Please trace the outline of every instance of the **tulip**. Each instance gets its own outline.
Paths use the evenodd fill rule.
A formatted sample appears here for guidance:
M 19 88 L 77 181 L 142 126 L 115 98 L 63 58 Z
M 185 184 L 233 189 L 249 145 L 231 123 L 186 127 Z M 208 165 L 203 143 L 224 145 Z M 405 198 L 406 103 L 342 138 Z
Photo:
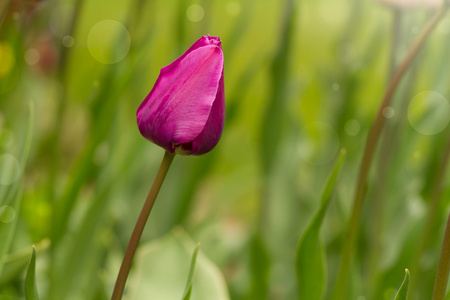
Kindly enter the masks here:
M 181 56 L 169 65 L 161 69 L 160 73 L 153 88 L 137 110 L 137 121 L 140 132 L 145 138 L 170 152 L 185 155 L 200 155 L 208 152 L 214 148 L 220 139 L 223 130 L 225 115 L 223 68 L 223 53 L 219 37 L 204 36 L 197 41 Z

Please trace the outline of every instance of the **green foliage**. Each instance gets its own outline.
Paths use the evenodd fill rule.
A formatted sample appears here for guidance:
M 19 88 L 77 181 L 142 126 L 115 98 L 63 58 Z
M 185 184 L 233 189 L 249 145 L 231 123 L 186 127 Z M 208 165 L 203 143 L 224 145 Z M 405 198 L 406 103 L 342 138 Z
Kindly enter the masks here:
M 130 280 L 136 284 L 131 284 L 129 294 L 132 299 L 144 299 L 148 298 L 157 299 L 179 299 L 183 291 L 183 299 L 204 299 L 210 297 L 214 299 L 225 300 L 229 298 L 226 286 L 223 278 L 216 266 L 203 254 L 199 251 L 198 244 L 193 243 L 187 235 L 181 228 L 177 228 L 163 237 L 143 245 L 139 248 L 135 262 L 136 269 Z M 191 249 L 196 247 L 189 267 L 189 259 L 191 255 Z M 192 282 L 195 282 L 195 288 L 192 288 Z M 188 281 L 186 286 L 186 277 L 188 277 Z
M 410 278 L 410 274 L 408 269 L 405 269 L 405 277 L 396 295 L 394 300 L 406 300 L 407 298 L 409 284 Z
M 25 299 L 28 300 L 39 300 L 36 284 L 36 274 L 35 276 L 36 268 L 36 250 L 34 245 L 32 249 L 32 253 L 31 257 L 27 271 L 25 281 Z
M 125 291 L 129 299 L 179 299 L 190 294 L 190 299 L 330 299 L 335 284 L 359 166 L 366 139 L 395 62 L 399 62 L 431 14 L 421 7 L 394 12 L 376 1 L 291 0 L 187 1 L 176 0 L 4 1 L 0 5 L 0 139 L 0 299 L 24 299 L 23 279 L 29 262 L 31 245 L 36 244 L 38 259 L 36 274 L 40 299 L 110 299 L 112 289 L 129 237 L 164 152 L 141 137 L 136 125 L 136 110 L 151 89 L 161 68 L 183 53 L 191 43 L 206 34 L 221 37 L 225 61 L 226 123 L 221 140 L 213 151 L 201 157 L 180 157 L 175 160 L 149 218 Z M 448 55 L 450 51 L 448 14 L 420 53 L 384 115 L 386 121 L 371 169 L 349 279 L 348 299 L 394 299 L 401 271 L 406 267 L 413 273 L 409 287 L 409 298 L 430 299 L 449 205 L 449 172 L 445 160 L 450 131 L 446 111 L 450 97 Z M 342 158 L 338 158 L 341 147 L 348 151 L 337 185 L 332 184 Z M 197 246 L 192 240 L 202 242 L 195 264 L 192 250 Z M 419 130 L 423 127 L 436 134 L 425 135 Z M 98 24 L 104 33 L 93 37 Z M 28 112 L 29 101 L 35 106 Z M 337 159 L 335 170 L 328 173 Z
M 190 269 L 186 287 L 183 298 L 183 300 L 189 300 L 191 295 L 193 282 L 193 279 L 195 268 L 197 257 L 200 245 L 200 243 L 197 243 L 197 245 L 193 253 L 191 263 Z
M 324 246 L 320 236 L 320 229 L 325 217 L 325 213 L 333 193 L 337 179 L 345 159 L 346 150 L 341 150 L 341 153 L 324 187 L 321 199 L 320 207 L 316 214 L 307 228 L 300 241 L 297 248 L 296 263 L 296 268 L 299 291 L 299 299 L 304 299 L 319 300 L 323 298 L 326 281 L 326 262 Z

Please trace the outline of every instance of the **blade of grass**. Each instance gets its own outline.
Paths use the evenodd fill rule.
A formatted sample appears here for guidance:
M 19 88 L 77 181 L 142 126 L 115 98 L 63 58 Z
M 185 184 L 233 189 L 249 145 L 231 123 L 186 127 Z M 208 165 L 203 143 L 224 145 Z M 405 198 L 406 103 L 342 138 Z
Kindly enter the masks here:
M 320 208 L 309 225 L 299 243 L 297 248 L 296 265 L 297 279 L 299 291 L 299 299 L 310 300 L 317 300 L 322 299 L 324 292 L 326 278 L 325 277 L 326 268 L 325 261 L 324 247 L 320 237 L 320 229 L 324 219 L 325 213 L 333 193 L 339 173 L 345 160 L 346 151 L 343 149 L 329 177 L 322 193 Z
M 187 284 L 185 290 L 183 298 L 183 300 L 189 300 L 191 295 L 192 288 L 193 282 L 193 277 L 195 269 L 198 252 L 199 251 L 200 243 L 197 243 L 197 245 L 193 252 L 191 264 L 189 273 L 188 278 Z
M 4 268 L 0 276 L 0 286 L 4 285 L 9 282 L 19 277 L 24 273 L 28 266 L 30 261 L 30 257 L 32 253 L 28 247 L 25 248 L 7 255 L 3 259 L 3 264 Z M 44 238 L 40 243 L 36 245 L 36 251 L 39 253 L 45 252 L 49 247 L 49 240 Z
M 411 282 L 411 291 L 415 290 L 419 279 L 420 269 L 420 259 L 430 243 L 430 238 L 435 227 L 440 212 L 439 209 L 441 202 L 441 198 L 446 172 L 450 158 L 450 137 L 447 141 L 441 157 L 439 158 L 440 162 L 432 183 L 431 193 L 424 228 L 417 246 L 417 252 L 415 253 L 412 265 L 412 271 L 418 273 L 412 277 Z M 448 129 L 446 133 L 450 132 Z
M 269 290 L 270 264 L 270 257 L 265 244 L 263 242 L 261 236 L 256 232 L 250 244 L 250 267 L 251 277 L 250 290 L 249 294 L 245 299 L 252 300 L 259 300 L 268 299 Z
M 28 300 L 39 300 L 36 283 L 35 271 L 36 265 L 36 250 L 34 245 L 33 244 L 31 258 L 26 275 L 25 282 L 25 299 Z
M 450 4 L 446 2 L 441 9 L 429 22 L 409 51 L 405 58 L 397 69 L 387 90 L 371 128 L 367 138 L 362 160 L 360 166 L 354 199 L 349 223 L 347 231 L 345 235 L 345 240 L 341 262 L 334 293 L 333 299 L 340 300 L 344 300 L 348 299 L 347 293 L 349 282 L 351 264 L 357 235 L 359 228 L 359 224 L 364 201 L 368 175 L 374 154 L 385 119 L 383 115 L 383 110 L 389 105 L 398 85 L 414 59 L 433 30 L 446 13 Z
M 449 215 L 443 240 L 439 262 L 434 285 L 432 300 L 444 300 L 449 276 L 450 266 L 450 213 Z
M 26 131 L 22 153 L 20 161 L 20 173 L 19 177 L 12 187 L 10 188 L 9 193 L 5 196 L 7 200 L 0 202 L 8 205 L 13 208 L 14 212 L 18 212 L 19 210 L 22 193 L 20 187 L 26 163 L 30 149 L 31 145 L 32 135 L 32 129 L 34 125 L 34 107 L 31 101 L 28 106 L 28 117 Z M 18 219 L 18 216 L 12 222 L 8 223 L 0 223 L 0 241 L 2 241 L 0 244 L 0 274 L 2 271 L 4 261 L 4 257 L 8 251 L 12 241 Z
M 407 298 L 408 289 L 409 285 L 410 277 L 410 273 L 408 269 L 405 269 L 405 277 L 396 295 L 394 300 L 406 300 Z

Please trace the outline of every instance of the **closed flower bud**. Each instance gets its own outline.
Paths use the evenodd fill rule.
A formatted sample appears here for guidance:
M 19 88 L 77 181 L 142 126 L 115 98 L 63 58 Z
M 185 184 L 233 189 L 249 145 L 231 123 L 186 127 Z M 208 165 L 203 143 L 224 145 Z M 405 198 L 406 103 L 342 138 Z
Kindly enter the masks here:
M 220 39 L 216 37 L 204 36 L 197 41 L 181 56 L 169 65 L 161 69 L 159 76 L 153 88 L 137 110 L 137 121 L 140 132 L 148 140 L 162 147 L 171 153 L 176 153 L 186 155 L 200 155 L 208 152 L 213 149 L 220 139 L 224 124 L 225 113 L 223 67 L 224 62 Z

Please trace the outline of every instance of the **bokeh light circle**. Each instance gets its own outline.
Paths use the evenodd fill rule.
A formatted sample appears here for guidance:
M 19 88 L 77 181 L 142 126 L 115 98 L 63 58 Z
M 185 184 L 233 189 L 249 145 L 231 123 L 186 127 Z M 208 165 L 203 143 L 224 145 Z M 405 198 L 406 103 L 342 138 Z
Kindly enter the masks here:
M 202 6 L 197 4 L 192 4 L 187 8 L 186 13 L 187 18 L 192 22 L 198 22 L 202 20 L 204 16 L 204 10 Z
M 395 112 L 394 108 L 393 108 L 389 106 L 388 106 L 383 109 L 383 116 L 388 119 L 393 118 L 395 114 Z
M 0 222 L 6 223 L 10 223 L 15 220 L 16 214 L 15 210 L 13 207 L 6 205 L 2 206 L 0 206 Z
M 0 184 L 3 185 L 9 185 L 15 182 L 19 178 L 20 172 L 20 165 L 18 161 L 13 155 L 9 154 L 2 154 L 4 155 L 0 155 Z
M 434 135 L 444 130 L 447 126 L 450 120 L 450 103 L 444 96 L 437 92 L 433 91 L 425 91 L 416 95 L 409 104 L 407 114 L 410 125 L 418 132 L 424 135 Z
M 312 122 L 304 126 L 302 130 L 301 138 L 298 142 L 298 153 L 303 160 L 314 165 L 323 165 L 331 162 L 335 158 L 339 151 L 340 147 L 340 143 L 338 135 L 334 128 L 328 124 L 323 122 Z
M 93 58 L 104 64 L 111 64 L 118 63 L 126 57 L 129 51 L 131 43 L 131 38 L 129 32 L 123 24 L 114 20 L 104 20 L 95 24 L 91 29 L 88 35 L 87 44 L 89 51 Z
M 25 51 L 25 60 L 27 64 L 31 66 L 35 65 L 39 62 L 40 58 L 40 54 L 39 51 L 34 48 L 31 48 Z
M 62 38 L 62 43 L 65 47 L 69 48 L 73 46 L 75 42 L 73 37 L 69 35 L 67 35 Z
M 353 119 L 351 119 L 347 121 L 344 126 L 344 129 L 347 135 L 351 136 L 355 136 L 359 133 L 360 129 L 360 124 L 357 120 Z

